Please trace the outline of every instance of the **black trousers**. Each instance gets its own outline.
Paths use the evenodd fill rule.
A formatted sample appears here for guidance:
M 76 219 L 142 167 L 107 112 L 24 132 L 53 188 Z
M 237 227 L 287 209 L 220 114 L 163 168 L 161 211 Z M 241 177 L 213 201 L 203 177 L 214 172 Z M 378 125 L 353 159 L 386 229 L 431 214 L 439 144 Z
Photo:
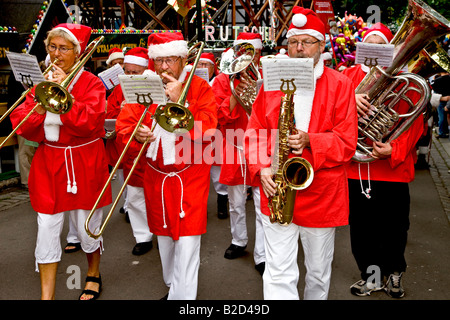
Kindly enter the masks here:
M 410 196 L 408 183 L 376 181 L 371 181 L 370 200 L 361 191 L 360 180 L 349 179 L 350 209 L 349 221 L 352 253 L 356 261 L 361 274 L 361 278 L 365 280 L 374 273 L 373 269 L 368 266 L 379 266 L 382 276 L 387 276 L 394 272 L 404 272 L 406 268 L 406 262 L 404 256 L 409 226 Z M 362 180 L 364 188 L 368 188 L 368 181 Z

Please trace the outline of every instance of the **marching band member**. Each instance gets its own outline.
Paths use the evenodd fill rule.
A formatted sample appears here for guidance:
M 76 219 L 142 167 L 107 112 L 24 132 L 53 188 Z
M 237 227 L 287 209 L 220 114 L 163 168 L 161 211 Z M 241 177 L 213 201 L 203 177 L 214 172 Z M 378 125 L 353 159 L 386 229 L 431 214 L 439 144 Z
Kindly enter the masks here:
M 149 112 L 130 147 L 141 149 L 137 142 L 142 143 L 149 138 L 150 145 L 146 152 L 147 165 L 144 177 L 144 188 L 149 226 L 151 232 L 157 235 L 160 256 L 162 264 L 164 281 L 169 288 L 167 299 L 196 299 L 197 291 L 201 236 L 206 232 L 207 214 L 207 201 L 208 197 L 211 165 L 207 163 L 194 152 L 200 145 L 203 151 L 208 144 L 202 141 L 205 131 L 216 129 L 217 123 L 217 109 L 212 89 L 206 81 L 194 75 L 186 97 L 187 105 L 196 122 L 192 131 L 177 138 L 176 134 L 168 132 L 152 121 L 151 116 L 157 108 L 156 103 L 150 106 Z M 165 87 L 165 91 L 170 101 L 177 102 L 182 91 L 183 83 L 188 77 L 185 67 L 188 50 L 187 43 L 180 32 L 173 33 L 157 33 L 149 35 L 148 44 L 149 57 L 153 60 L 156 73 L 161 76 Z M 119 135 L 130 137 L 144 109 L 140 104 L 127 104 L 119 115 L 116 126 Z M 183 157 L 176 157 L 176 151 L 182 149 Z M 154 131 L 150 132 L 153 125 Z
M 253 186 L 254 191 L 253 198 L 255 206 L 256 229 L 254 255 L 255 267 L 262 275 L 264 271 L 265 260 L 263 231 L 259 201 L 260 197 L 258 183 L 254 183 L 250 178 L 243 150 L 243 134 L 248 123 L 249 116 L 232 93 L 230 86 L 230 76 L 222 72 L 217 76 L 212 88 L 219 106 L 218 113 L 218 119 L 224 135 L 223 160 L 219 182 L 228 186 L 229 211 L 232 240 L 230 246 L 226 249 L 224 257 L 228 259 L 234 259 L 244 255 L 248 240 L 246 220 L 246 210 L 247 186 Z M 241 32 L 238 36 L 233 45 L 245 42 L 251 43 L 255 49 L 255 54 L 253 60 L 254 66 L 259 66 L 262 47 L 262 36 L 258 33 Z M 240 79 L 235 79 L 234 83 L 236 94 L 240 94 L 250 85 L 246 78 L 241 75 Z M 233 132 L 237 135 L 229 137 L 227 133 Z
M 146 164 L 144 158 L 141 158 L 137 166 L 129 180 L 124 195 L 126 198 L 126 209 L 136 242 L 136 245 L 133 247 L 132 254 L 137 255 L 142 255 L 149 251 L 153 246 L 152 241 L 153 235 L 150 231 L 148 226 L 143 185 L 143 177 Z M 147 70 L 149 62 L 147 48 L 136 47 L 131 49 L 125 54 L 123 66 L 125 75 L 138 75 L 142 74 Z M 114 88 L 108 99 L 106 119 L 116 119 L 126 102 L 120 84 Z M 106 150 L 109 160 L 109 164 L 114 167 L 126 143 L 123 145 L 121 139 L 113 138 L 106 141 Z M 122 175 L 121 182 L 127 177 L 137 154 L 133 154 L 131 150 L 128 150 L 123 159 L 122 164 L 123 170 L 119 166 L 118 175 Z
M 212 165 L 210 174 L 214 189 L 217 194 L 217 214 L 219 219 L 226 219 L 228 216 L 228 195 L 227 186 L 219 182 L 220 174 L 221 170 L 222 156 L 222 148 L 218 147 L 213 150 L 218 153 L 214 158 L 217 159 Z M 209 84 L 212 86 L 216 78 L 219 73 L 214 55 L 215 54 L 209 53 L 202 53 L 197 68 L 207 68 L 209 76 Z M 222 134 L 218 139 L 224 136 L 219 123 L 217 132 Z M 218 143 L 215 139 L 214 143 Z
M 40 104 L 24 124 L 17 132 L 28 139 L 39 142 L 39 146 L 32 161 L 29 180 L 29 190 L 32 207 L 37 212 L 38 232 L 35 254 L 37 267 L 40 273 L 42 299 L 54 299 L 57 268 L 61 257 L 61 248 L 60 237 L 66 212 L 77 227 L 82 249 L 87 254 L 88 268 L 85 288 L 80 296 L 82 300 L 96 299 L 100 293 L 102 286 L 99 268 L 102 245 L 102 237 L 96 240 L 89 237 L 83 228 L 86 219 L 108 177 L 104 145 L 101 138 L 104 134 L 105 106 L 105 88 L 101 81 L 91 73 L 81 70 L 67 89 L 74 98 L 71 110 L 63 114 L 55 114 L 47 111 Z M 52 60 L 58 59 L 49 80 L 60 84 L 68 75 L 72 67 L 76 64 L 78 57 L 85 49 L 91 34 L 91 28 L 77 24 L 60 24 L 50 31 L 45 41 L 46 48 Z M 27 113 L 35 106 L 33 89 L 27 96 L 25 102 L 16 108 L 10 116 L 15 127 Z M 98 228 L 102 220 L 102 207 L 111 203 L 111 191 L 109 187 L 92 222 L 92 229 Z
M 401 281 L 402 273 L 407 269 L 404 254 L 409 226 L 410 197 L 408 183 L 413 181 L 415 172 L 414 165 L 416 158 L 416 144 L 424 131 L 422 114 L 405 133 L 389 143 L 373 142 L 373 156 L 376 161 L 365 164 L 352 161 L 348 166 L 348 179 L 350 202 L 350 231 L 352 252 L 361 273 L 361 279 L 352 285 L 350 289 L 351 293 L 358 296 L 368 296 L 374 291 L 385 290 L 390 297 L 403 298 L 404 292 Z M 390 30 L 381 23 L 376 23 L 364 34 L 363 43 L 386 44 L 392 40 L 393 36 Z M 363 65 L 357 65 L 343 71 L 353 82 L 357 86 L 371 69 Z M 363 116 L 370 111 L 370 103 L 366 94 L 356 94 L 357 110 L 359 117 Z M 366 280 L 374 273 L 373 267 L 378 267 L 381 273 L 381 278 L 371 282 Z M 410 107 L 403 101 L 395 108 L 401 113 L 405 113 Z M 383 229 L 383 237 L 377 236 L 374 232 Z M 387 283 L 383 281 L 382 277 L 387 277 Z
M 297 263 L 298 241 L 300 237 L 304 252 L 306 269 L 304 299 L 327 299 L 329 290 L 334 249 L 335 229 L 348 223 L 348 190 L 345 163 L 349 161 L 355 152 L 357 137 L 357 124 L 353 85 L 348 78 L 333 70 L 325 67 L 321 54 L 325 47 L 325 27 L 313 11 L 295 6 L 291 25 L 287 33 L 289 58 L 314 58 L 314 71 L 315 91 L 307 93 L 298 90 L 293 98 L 295 122 L 298 134 L 289 135 L 288 144 L 292 150 L 291 156 L 301 156 L 310 162 L 314 171 L 314 179 L 308 189 L 297 191 L 292 223 L 286 226 L 270 222 L 269 216 L 268 197 L 274 195 L 276 185 L 273 179 L 270 161 L 255 158 L 256 153 L 270 156 L 279 151 L 274 150 L 272 133 L 278 128 L 278 120 L 281 98 L 285 95 L 280 91 L 265 91 L 261 88 L 254 105 L 245 136 L 245 150 L 251 175 L 261 180 L 262 190 L 261 199 L 266 255 L 266 267 L 263 277 L 264 299 L 300 299 L 297 287 L 299 275 Z
M 123 67 L 124 61 L 124 55 L 123 51 L 119 48 L 113 48 L 109 50 L 108 54 L 108 58 L 106 62 L 107 66 L 110 67 L 114 66 L 116 64 L 120 64 L 121 67 Z

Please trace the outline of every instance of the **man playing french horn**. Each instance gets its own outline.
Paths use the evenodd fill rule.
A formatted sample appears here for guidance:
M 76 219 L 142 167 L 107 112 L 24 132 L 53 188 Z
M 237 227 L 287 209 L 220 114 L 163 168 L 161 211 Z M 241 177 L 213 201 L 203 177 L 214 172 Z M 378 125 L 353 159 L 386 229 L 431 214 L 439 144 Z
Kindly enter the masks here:
M 356 149 L 357 133 L 357 119 L 353 84 L 347 77 L 325 66 L 321 54 L 325 47 L 325 27 L 313 11 L 299 7 L 293 7 L 294 16 L 287 35 L 289 58 L 313 58 L 315 89 L 309 92 L 297 90 L 293 97 L 293 104 L 295 124 L 298 133 L 289 135 L 287 144 L 290 149 L 289 157 L 301 156 L 310 163 L 314 172 L 314 178 L 309 187 L 296 193 L 292 223 L 285 225 L 270 222 L 269 216 L 268 199 L 276 195 L 276 187 L 270 161 L 263 159 L 265 155 L 272 157 L 279 152 L 273 145 L 284 142 L 272 136 L 277 131 L 279 136 L 288 134 L 279 129 L 278 118 L 281 109 L 280 102 L 284 95 L 282 91 L 265 91 L 262 87 L 255 101 L 245 136 L 245 151 L 251 175 L 260 179 L 263 191 L 261 197 L 266 256 L 266 267 L 263 276 L 264 299 L 299 300 L 298 288 L 299 270 L 297 263 L 298 241 L 300 236 L 305 256 L 306 269 L 304 299 L 328 299 L 334 248 L 335 227 L 348 225 L 348 189 L 345 165 L 352 157 Z M 255 155 L 262 155 L 260 160 Z
M 183 95 L 187 87 L 186 103 L 185 107 L 190 111 L 195 121 L 193 128 L 178 138 L 175 132 L 165 131 L 165 123 L 155 123 L 151 116 L 158 111 L 156 103 L 151 105 L 129 149 L 141 148 L 148 138 L 149 146 L 144 153 L 147 164 L 144 176 L 144 191 L 150 231 L 157 236 L 164 280 L 169 289 L 169 293 L 165 298 L 172 300 L 196 299 L 200 256 L 201 235 L 206 232 L 207 214 L 207 202 L 209 190 L 211 164 L 206 163 L 203 159 L 195 158 L 198 147 L 202 148 L 201 157 L 207 145 L 203 138 L 206 131 L 213 132 L 217 126 L 217 108 L 212 89 L 206 81 L 194 75 L 191 81 L 191 73 L 187 74 L 185 67 L 188 53 L 187 43 L 180 32 L 173 33 L 155 33 L 150 35 L 148 41 L 149 58 L 153 60 L 156 73 L 162 77 L 169 101 L 184 104 Z M 117 119 L 116 127 L 118 138 L 127 143 L 144 111 L 144 106 L 137 104 L 126 104 Z M 181 146 L 183 154 L 179 154 Z

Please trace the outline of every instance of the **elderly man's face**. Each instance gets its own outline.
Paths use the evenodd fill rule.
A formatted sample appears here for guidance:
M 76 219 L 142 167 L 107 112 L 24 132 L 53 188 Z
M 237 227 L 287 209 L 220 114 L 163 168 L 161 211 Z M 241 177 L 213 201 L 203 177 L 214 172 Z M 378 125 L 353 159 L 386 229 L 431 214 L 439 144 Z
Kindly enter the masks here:
M 154 59 L 155 72 L 159 75 L 163 74 L 161 73 L 166 73 L 171 76 L 178 80 L 186 64 L 186 58 L 183 58 L 175 56 L 171 56 L 167 57 L 159 57 Z M 163 82 L 166 83 L 169 81 L 163 77 Z
M 208 69 L 209 79 L 211 80 L 215 73 L 215 68 L 214 64 L 213 64 L 209 62 L 203 61 L 199 61 L 198 66 L 198 68 L 206 68 Z
M 293 35 L 288 40 L 288 47 L 289 57 L 294 58 L 314 58 L 314 65 L 316 65 L 320 58 L 321 53 L 325 50 L 325 41 L 320 41 L 314 37 L 309 35 Z
M 380 36 L 375 34 L 371 35 L 370 35 L 365 39 L 364 43 L 381 44 L 386 44 L 385 40 Z
M 127 75 L 140 75 L 148 68 L 146 67 L 134 64 L 128 63 L 124 63 L 124 73 Z

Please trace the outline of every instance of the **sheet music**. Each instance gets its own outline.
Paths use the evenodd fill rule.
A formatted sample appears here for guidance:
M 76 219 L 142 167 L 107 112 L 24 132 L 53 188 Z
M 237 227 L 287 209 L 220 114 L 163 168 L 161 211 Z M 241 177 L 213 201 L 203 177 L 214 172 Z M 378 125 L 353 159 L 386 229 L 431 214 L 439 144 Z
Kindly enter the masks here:
M 370 68 L 378 65 L 382 67 L 389 67 L 392 63 L 394 52 L 394 44 L 377 44 L 357 42 L 356 47 L 356 52 L 355 63 L 365 65 Z
M 314 61 L 310 58 L 297 58 L 293 59 L 263 59 L 262 64 L 264 88 L 264 91 L 279 91 L 282 83 L 281 79 L 287 80 L 289 79 L 293 79 L 297 90 L 314 90 Z
M 43 81 L 46 81 L 42 72 L 39 66 L 36 56 L 28 54 L 23 53 L 19 53 L 7 51 L 6 54 L 9 61 L 15 77 L 16 81 L 20 82 L 27 88 L 32 87 Z
M 209 84 L 209 73 L 208 68 L 196 68 L 194 74 L 202 78 L 208 82 Z
M 153 104 L 166 104 L 167 100 L 165 92 L 161 78 L 157 75 L 145 74 L 147 75 L 119 75 L 119 80 L 125 99 L 127 103 L 148 103 L 151 97 Z
M 120 64 L 115 64 L 114 66 L 98 74 L 98 76 L 102 81 L 107 89 L 109 90 L 113 88 L 117 85 L 119 84 L 119 80 L 118 76 L 124 74 L 124 71 Z

